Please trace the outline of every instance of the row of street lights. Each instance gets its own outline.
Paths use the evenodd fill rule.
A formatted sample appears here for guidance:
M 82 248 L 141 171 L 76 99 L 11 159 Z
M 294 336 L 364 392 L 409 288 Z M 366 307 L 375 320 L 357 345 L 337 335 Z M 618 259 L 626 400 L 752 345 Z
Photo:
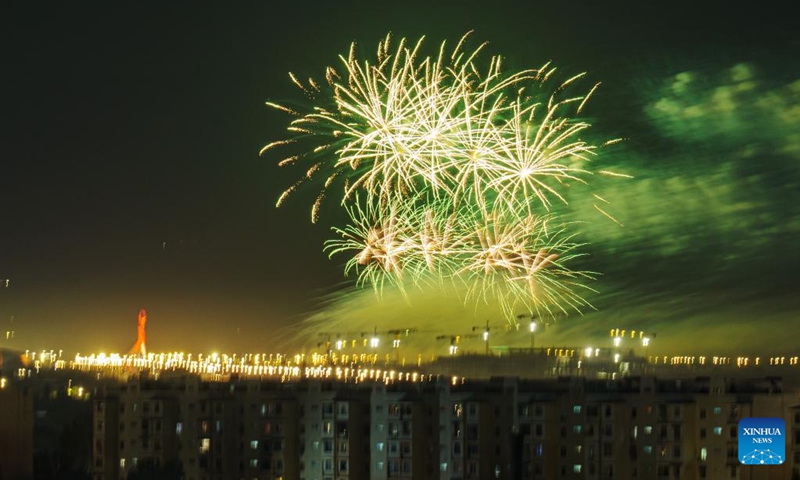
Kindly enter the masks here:
M 488 319 L 484 325 L 472 327 L 473 335 L 438 335 L 436 340 L 445 339 L 450 339 L 449 354 L 454 356 L 459 350 L 458 342 L 462 338 L 472 338 L 481 337 L 485 345 L 485 353 L 488 357 L 490 350 L 489 338 L 492 328 Z M 645 359 L 647 355 L 647 351 L 651 338 L 645 335 L 645 331 L 629 330 L 616 328 L 609 331 L 615 348 L 619 350 L 624 338 L 639 339 L 644 349 Z M 380 343 L 379 333 L 392 333 L 395 337 L 391 346 L 398 351 L 399 356 L 400 338 L 404 332 L 407 337 L 409 333 L 416 333 L 417 329 L 390 330 L 386 332 L 378 332 L 376 328 L 371 337 L 367 338 L 368 332 L 360 332 L 365 348 L 368 344 L 370 348 L 377 349 Z M 535 337 L 538 323 L 548 326 L 549 322 L 543 322 L 541 318 L 531 313 L 517 315 L 517 330 L 524 319 L 529 319 L 528 328 L 530 336 L 530 353 L 535 352 Z M 339 340 L 335 342 L 335 349 L 340 350 L 346 346 L 348 340 Z M 322 333 L 321 336 L 327 336 L 327 344 L 329 351 L 331 346 L 330 333 Z M 352 340 L 354 347 L 356 341 Z
M 630 330 L 629 332 L 630 339 L 635 340 L 638 338 L 644 350 L 644 358 L 648 359 L 648 349 L 651 339 L 650 337 L 646 335 L 644 331 Z M 627 337 L 627 331 L 624 329 L 615 328 L 610 330 L 610 336 L 613 340 L 613 344 L 616 349 L 619 349 L 622 343 L 623 339 Z M 651 336 L 656 337 L 655 332 Z
M 540 321 L 538 317 L 532 314 L 521 314 L 516 316 L 519 321 L 517 324 L 517 328 L 518 330 L 522 320 L 526 318 L 530 319 L 529 325 L 530 341 L 530 352 L 533 353 L 535 348 L 535 335 L 537 327 L 537 321 Z M 490 351 L 489 340 L 489 336 L 492 326 L 491 328 L 489 322 L 487 319 L 485 326 L 473 326 L 472 331 L 474 332 L 482 330 L 482 335 L 485 345 L 485 353 L 488 357 Z M 452 348 L 450 353 L 453 354 Z

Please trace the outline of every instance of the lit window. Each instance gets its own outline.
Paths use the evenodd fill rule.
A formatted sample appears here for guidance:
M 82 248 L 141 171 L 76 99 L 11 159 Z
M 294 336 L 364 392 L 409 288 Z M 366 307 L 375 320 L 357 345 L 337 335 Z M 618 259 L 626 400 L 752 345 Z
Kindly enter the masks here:
M 700 454 L 701 461 L 706 461 L 707 455 L 707 448 L 702 446 Z
M 250 446 L 251 450 L 257 450 L 258 448 L 258 442 L 257 440 L 253 440 L 250 442 Z
M 652 453 L 653 447 L 648 445 L 643 447 L 643 451 L 646 453 Z
M 250 460 L 250 466 L 253 468 L 257 468 L 258 464 L 258 460 L 257 459 L 254 459 Z
M 574 405 L 573 408 L 573 413 L 576 414 L 580 414 L 581 410 L 581 406 L 579 405 Z
M 713 413 L 716 415 L 720 415 L 722 412 L 722 408 L 720 407 L 714 407 L 713 409 Z
M 715 435 L 721 435 L 722 431 L 722 428 L 720 427 L 714 427 L 714 429 L 713 430 Z
M 200 443 L 199 452 L 201 454 L 208 453 L 210 449 L 210 439 L 208 438 L 202 438 Z
M 582 468 L 581 464 L 574 464 L 573 467 L 573 472 L 578 473 L 580 473 Z
M 383 443 L 385 442 L 377 442 L 376 445 L 376 450 L 381 452 L 384 451 L 385 444 Z
M 176 435 L 180 436 L 182 432 L 182 422 L 177 422 L 176 425 Z
M 651 434 L 652 432 L 652 426 L 648 426 L 650 425 L 644 427 L 644 433 L 647 434 Z

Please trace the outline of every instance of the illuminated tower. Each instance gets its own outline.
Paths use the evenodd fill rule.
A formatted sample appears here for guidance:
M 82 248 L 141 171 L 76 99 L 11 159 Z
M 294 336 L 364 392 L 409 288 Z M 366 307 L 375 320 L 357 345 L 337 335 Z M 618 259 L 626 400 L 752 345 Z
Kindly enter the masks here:
M 138 317 L 137 340 L 128 353 L 129 355 L 134 354 L 140 354 L 143 356 L 147 355 L 146 348 L 145 339 L 146 341 L 145 327 L 147 319 L 147 315 L 145 309 L 141 309 L 139 313 Z

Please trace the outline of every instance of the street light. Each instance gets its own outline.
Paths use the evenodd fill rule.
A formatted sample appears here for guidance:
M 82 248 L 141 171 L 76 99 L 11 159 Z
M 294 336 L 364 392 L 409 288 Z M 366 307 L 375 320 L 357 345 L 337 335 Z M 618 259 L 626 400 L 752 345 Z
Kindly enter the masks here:
M 530 318 L 529 330 L 530 332 L 530 350 L 532 354 L 535 346 L 535 334 L 537 317 L 532 314 L 521 314 L 517 315 L 517 319 L 520 320 L 524 318 Z
M 487 320 L 485 326 L 483 330 L 483 334 L 482 336 L 485 343 L 485 353 L 488 357 L 489 353 L 489 333 L 490 329 L 489 324 L 489 320 Z M 473 332 L 482 327 L 474 326 L 473 325 L 472 330 Z
M 448 349 L 450 355 L 456 355 L 459 350 L 459 343 L 462 335 L 440 335 L 436 337 L 437 340 L 448 339 L 450 340 L 449 351 Z M 473 337 L 476 335 L 467 335 L 467 337 Z

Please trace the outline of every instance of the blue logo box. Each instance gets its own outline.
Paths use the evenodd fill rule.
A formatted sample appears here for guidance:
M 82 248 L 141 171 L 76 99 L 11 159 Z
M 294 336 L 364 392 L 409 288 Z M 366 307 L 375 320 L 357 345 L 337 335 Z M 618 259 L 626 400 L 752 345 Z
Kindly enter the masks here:
M 740 463 L 746 465 L 779 465 L 784 463 L 786 454 L 786 443 L 785 439 L 786 431 L 784 419 L 778 418 L 744 418 L 739 421 L 738 428 L 738 454 Z

